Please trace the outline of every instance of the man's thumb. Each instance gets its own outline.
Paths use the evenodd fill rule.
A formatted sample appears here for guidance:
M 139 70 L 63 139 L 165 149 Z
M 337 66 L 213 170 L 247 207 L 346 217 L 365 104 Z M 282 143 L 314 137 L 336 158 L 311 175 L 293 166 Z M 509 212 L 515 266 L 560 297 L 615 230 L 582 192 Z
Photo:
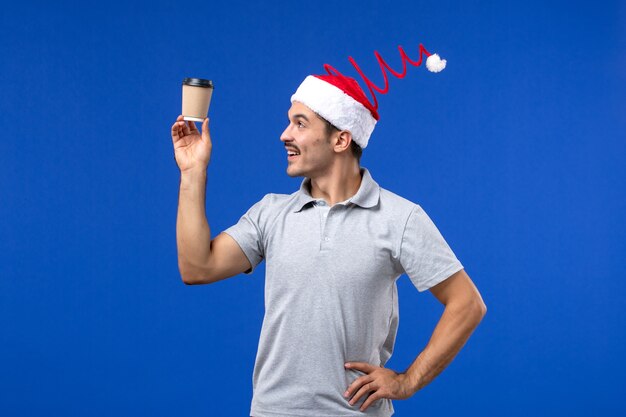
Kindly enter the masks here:
M 202 128 L 202 133 L 203 137 L 205 140 L 210 141 L 209 131 L 208 128 L 209 123 L 209 119 L 208 117 L 203 121 Z

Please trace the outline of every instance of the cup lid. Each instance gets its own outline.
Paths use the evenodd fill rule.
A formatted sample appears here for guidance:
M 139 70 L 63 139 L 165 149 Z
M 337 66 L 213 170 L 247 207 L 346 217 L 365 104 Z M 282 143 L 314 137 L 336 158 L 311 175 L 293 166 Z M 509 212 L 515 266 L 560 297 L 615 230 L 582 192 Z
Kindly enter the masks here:
M 184 78 L 183 83 L 183 85 L 197 86 L 200 87 L 213 88 L 213 84 L 211 80 L 202 79 L 198 78 Z

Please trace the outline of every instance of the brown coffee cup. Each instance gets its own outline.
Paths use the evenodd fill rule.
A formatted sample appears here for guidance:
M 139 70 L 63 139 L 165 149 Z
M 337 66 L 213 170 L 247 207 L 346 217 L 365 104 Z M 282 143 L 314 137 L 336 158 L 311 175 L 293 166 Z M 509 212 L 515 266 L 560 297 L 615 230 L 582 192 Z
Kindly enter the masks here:
M 198 78 L 186 78 L 183 80 L 182 105 L 182 114 L 185 121 L 195 121 L 202 122 L 207 117 L 213 90 L 213 85 L 212 81 Z

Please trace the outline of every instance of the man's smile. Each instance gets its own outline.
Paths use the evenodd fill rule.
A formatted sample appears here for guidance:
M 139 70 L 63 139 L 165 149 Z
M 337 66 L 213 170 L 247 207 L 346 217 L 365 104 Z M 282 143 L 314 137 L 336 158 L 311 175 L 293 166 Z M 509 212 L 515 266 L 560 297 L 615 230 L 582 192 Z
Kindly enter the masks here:
M 297 158 L 300 154 L 300 152 L 294 148 L 286 146 L 288 156 L 288 160 L 293 160 Z

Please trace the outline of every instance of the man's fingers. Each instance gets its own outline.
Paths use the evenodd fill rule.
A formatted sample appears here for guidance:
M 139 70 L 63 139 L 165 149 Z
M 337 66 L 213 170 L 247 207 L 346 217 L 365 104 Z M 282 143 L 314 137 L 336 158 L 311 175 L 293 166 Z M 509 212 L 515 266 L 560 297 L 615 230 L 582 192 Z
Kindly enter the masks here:
M 352 405 L 356 404 L 362 396 L 371 391 L 374 391 L 375 389 L 373 385 L 374 384 L 370 382 L 362 386 L 355 395 L 349 402 Z
M 364 362 L 349 362 L 345 364 L 345 367 L 349 369 L 356 369 L 365 372 L 369 374 L 370 373 L 380 367 L 377 367 L 368 363 Z
M 182 130 L 185 136 L 190 134 L 190 128 L 183 120 L 182 125 Z
M 190 121 L 192 120 L 188 121 L 188 126 L 190 131 L 192 132 L 196 132 L 198 131 L 194 121 Z
M 373 381 L 373 378 L 369 375 L 363 375 L 353 381 L 344 394 L 345 398 L 350 398 L 354 392 L 355 392 L 363 385 L 369 383 Z
M 180 126 L 178 121 L 172 125 L 171 133 L 172 137 L 174 140 L 178 140 L 180 137 Z
M 362 405 L 360 408 L 360 411 L 364 411 L 375 401 L 383 397 L 379 390 L 370 395 Z

